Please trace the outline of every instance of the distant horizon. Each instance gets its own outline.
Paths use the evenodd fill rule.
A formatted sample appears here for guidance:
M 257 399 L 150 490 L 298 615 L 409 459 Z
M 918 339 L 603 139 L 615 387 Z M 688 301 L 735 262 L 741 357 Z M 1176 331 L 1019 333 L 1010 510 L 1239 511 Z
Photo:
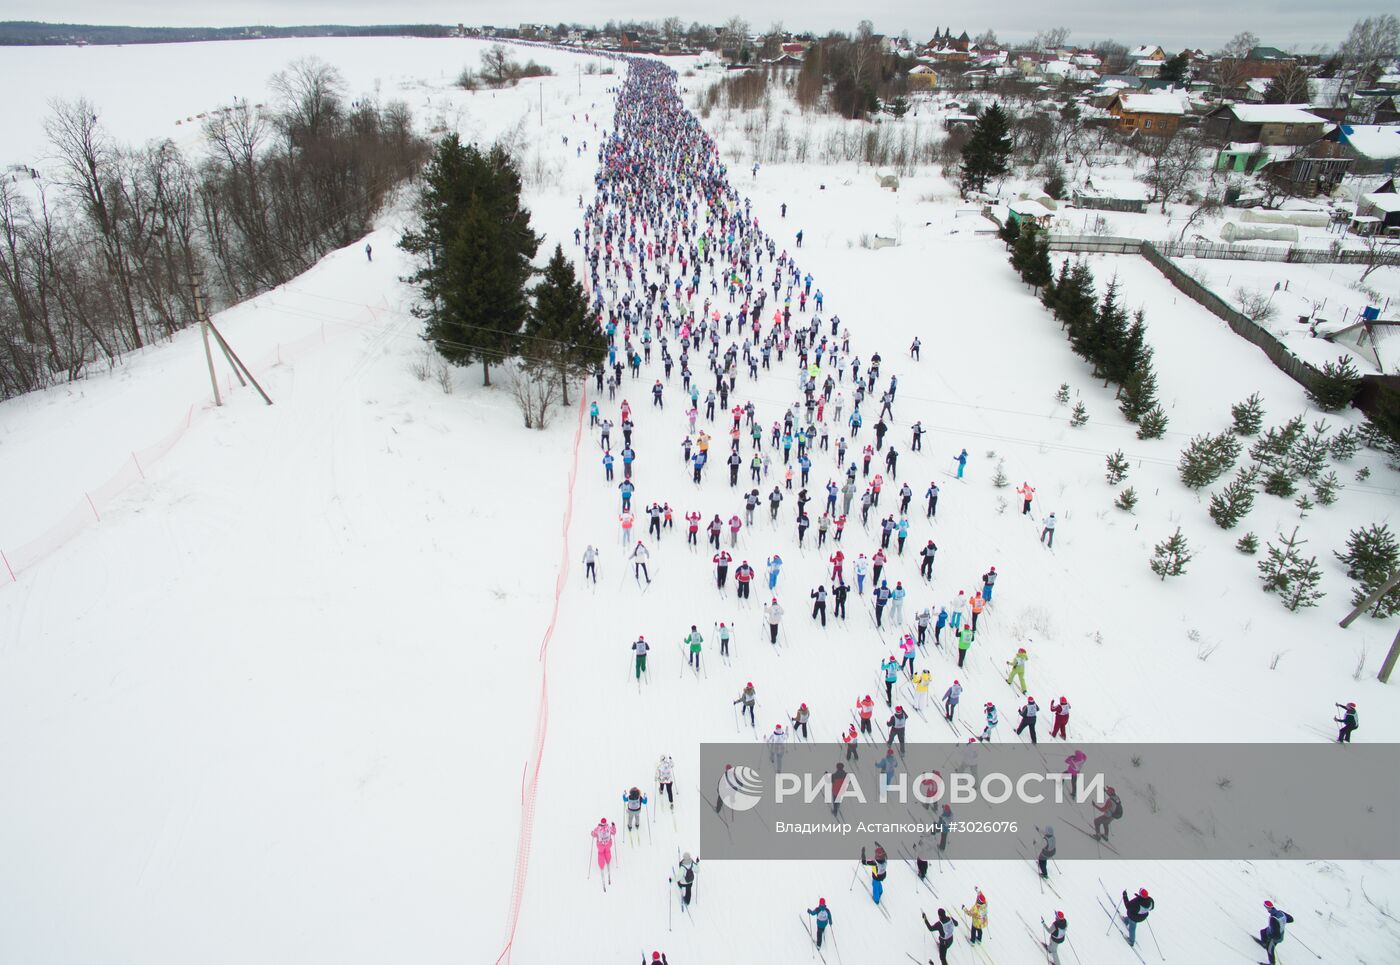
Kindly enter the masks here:
M 975 36 L 991 28 L 1002 42 L 1021 43 L 1041 31 L 1064 25 L 1070 30 L 1068 44 L 1083 46 L 1110 39 L 1130 47 L 1155 44 L 1174 50 L 1193 48 L 1214 51 L 1243 29 L 1258 35 L 1260 43 L 1301 54 L 1335 50 L 1357 19 L 1390 12 L 1391 7 L 1367 0 L 1337 0 L 1325 11 L 1299 0 L 1241 0 L 1224 11 L 1201 0 L 1187 0 L 1161 16 L 1157 10 L 1132 10 L 1091 0 L 1065 0 L 1052 15 L 1027 0 L 1005 0 L 995 16 L 973 20 L 931 12 L 925 5 L 895 0 L 871 16 L 877 32 L 897 36 L 907 30 L 912 40 L 922 42 L 946 27 Z M 6 23 L 25 23 L 56 27 L 137 28 L 183 30 L 218 29 L 301 29 L 342 27 L 483 26 L 514 28 L 525 22 L 551 26 L 562 23 L 601 28 L 608 22 L 656 22 L 675 14 L 687 23 L 722 24 L 733 13 L 696 9 L 688 11 L 683 3 L 670 10 L 651 7 L 640 13 L 622 0 L 605 0 L 589 8 L 589 20 L 581 20 L 579 4 L 540 0 L 508 4 L 472 3 L 472 21 L 463 19 L 466 9 L 434 0 L 414 7 L 415 20 L 383 21 L 381 7 L 356 1 L 301 0 L 272 6 L 260 0 L 234 0 L 220 5 L 221 15 L 202 23 L 170 23 L 168 5 L 157 0 L 142 0 L 121 4 L 122 13 L 114 15 L 110 4 L 81 0 L 60 3 L 19 0 Z M 800 6 L 781 3 L 750 9 L 745 16 L 753 32 L 761 32 L 780 22 L 788 32 L 822 35 L 833 30 L 852 32 L 858 20 L 844 6 L 820 0 Z M 789 7 L 801 12 L 801 22 L 783 17 Z

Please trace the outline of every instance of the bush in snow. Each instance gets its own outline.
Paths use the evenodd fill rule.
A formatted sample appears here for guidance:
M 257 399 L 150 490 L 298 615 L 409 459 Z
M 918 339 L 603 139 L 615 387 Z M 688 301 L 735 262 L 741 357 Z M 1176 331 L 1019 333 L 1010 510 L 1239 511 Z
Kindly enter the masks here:
M 1306 391 L 1309 399 L 1323 411 L 1338 411 L 1347 407 L 1353 402 L 1360 387 L 1360 373 L 1349 357 L 1341 356 L 1336 363 L 1327 362 L 1313 378 L 1311 384 Z
M 1089 419 L 1088 414 L 1083 402 L 1081 401 L 1076 403 L 1071 415 L 1070 424 L 1073 427 L 1078 427 L 1084 425 Z
M 1106 457 L 1106 477 L 1109 484 L 1115 486 L 1122 482 L 1127 476 L 1129 471 L 1129 464 L 1121 449 Z
M 1123 511 L 1131 513 L 1137 502 L 1137 497 L 1133 487 L 1129 486 L 1120 492 L 1115 502 L 1115 506 Z
M 1167 576 L 1175 576 L 1184 573 L 1186 564 L 1192 559 L 1194 554 L 1189 551 L 1187 542 L 1178 527 L 1172 536 L 1156 545 L 1149 568 L 1164 581 Z
M 1247 555 L 1256 555 L 1258 548 L 1258 540 L 1256 535 L 1251 532 L 1247 532 L 1235 544 L 1238 551 Z
M 1138 429 L 1136 434 L 1139 439 L 1157 439 L 1163 437 L 1168 424 L 1168 417 L 1160 405 L 1155 406 L 1144 415 L 1138 422 Z
M 1193 438 L 1181 455 L 1178 466 L 1179 475 L 1184 484 L 1193 489 L 1199 489 L 1213 482 L 1232 466 L 1239 455 L 1242 447 L 1238 440 L 1228 433 L 1222 433 L 1216 436 L 1202 435 Z
M 1296 478 L 1288 467 L 1279 467 L 1266 470 L 1264 474 L 1263 492 L 1280 497 L 1290 497 L 1296 492 Z
M 999 489 L 1005 488 L 1010 484 L 1004 468 L 1004 460 L 999 460 L 996 466 L 992 481 L 994 486 Z
M 1243 436 L 1252 436 L 1258 433 L 1261 427 L 1264 414 L 1261 397 L 1258 392 L 1254 392 L 1245 400 L 1232 406 L 1231 411 L 1233 421 L 1232 430 L 1237 434 Z
M 1315 557 L 1303 559 L 1300 548 L 1307 541 L 1298 539 L 1296 526 L 1290 536 L 1285 538 L 1280 535 L 1278 546 L 1271 542 L 1266 545 L 1266 557 L 1257 564 L 1265 592 L 1278 593 L 1285 607 L 1291 611 L 1316 605 L 1324 594 L 1316 588 L 1322 576 Z
M 1358 605 L 1383 585 L 1400 567 L 1400 544 L 1385 524 L 1351 530 L 1349 534 L 1345 553 L 1333 553 L 1347 568 L 1347 576 L 1356 582 L 1351 599 L 1352 605 Z M 1400 612 L 1400 585 L 1379 598 L 1368 611 L 1373 618 L 1384 618 Z

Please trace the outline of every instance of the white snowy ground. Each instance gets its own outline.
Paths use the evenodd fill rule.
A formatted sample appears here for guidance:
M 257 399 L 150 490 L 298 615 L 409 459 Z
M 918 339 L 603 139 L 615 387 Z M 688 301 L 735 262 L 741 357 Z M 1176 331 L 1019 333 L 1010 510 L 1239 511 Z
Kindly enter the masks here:
M 1302 318 L 1324 321 L 1323 330 L 1335 330 L 1357 322 L 1366 306 L 1380 309 L 1380 318 L 1393 321 L 1400 316 L 1400 269 L 1386 267 L 1377 269 L 1363 282 L 1359 280 L 1364 268 L 1358 265 L 1290 264 L 1244 261 L 1226 262 L 1195 258 L 1178 260 L 1177 264 L 1229 303 L 1239 307 L 1241 290 L 1249 295 L 1269 297 L 1276 314 L 1266 325 L 1297 355 L 1317 366 L 1337 359 L 1339 355 L 1352 356 L 1361 372 L 1375 373 L 1375 362 L 1366 354 L 1358 353 L 1344 345 L 1309 336 L 1309 325 L 1298 321 Z M 1400 368 L 1400 344 L 1382 334 L 1381 360 L 1391 374 Z
M 520 811 L 520 770 L 531 747 L 541 669 L 535 658 L 552 597 L 573 413 L 541 435 L 525 432 L 505 391 L 479 389 L 476 371 L 459 372 L 452 396 L 408 373 L 421 352 L 388 219 L 368 266 L 357 243 L 286 287 L 219 319 L 279 403 L 269 410 L 247 389 L 210 411 L 197 336 L 189 332 L 101 377 L 0 405 L 0 549 L 40 538 L 94 487 L 196 410 L 181 441 L 80 534 L 0 589 L 0 899 L 9 910 L 0 961 L 494 960 L 502 946 Z M 1237 532 L 1291 527 L 1297 510 L 1266 495 L 1236 533 L 1221 533 L 1175 476 L 1176 454 L 1191 434 L 1226 426 L 1229 404 L 1258 388 L 1278 421 L 1307 407 L 1298 387 L 1138 258 L 1095 259 L 1100 280 L 1117 271 L 1130 304 L 1146 306 L 1171 434 L 1140 443 L 1035 300 L 1015 282 L 999 243 L 961 230 L 951 208 L 812 166 L 764 167 L 755 181 L 738 162 L 734 174 L 770 230 L 807 229 L 802 257 L 864 357 L 879 349 L 901 384 L 892 438 L 903 452 L 913 418 L 931 428 L 922 457 L 905 451 L 899 469 L 920 496 L 931 478 L 944 487 L 936 526 L 915 515 L 909 551 L 932 535 L 940 546 L 933 589 L 913 589 L 906 612 L 948 599 L 994 562 L 1003 577 L 962 679 L 967 707 L 1012 697 L 992 673 L 1030 635 L 1032 694 L 1071 697 L 1077 740 L 1323 740 L 1334 699 L 1360 702 L 1366 742 L 1400 734 L 1396 701 L 1371 677 L 1396 621 L 1334 627 L 1350 586 L 1330 555 L 1353 525 L 1393 520 L 1397 479 L 1366 453 L 1373 476 L 1300 524 L 1326 571 L 1324 607 L 1292 616 L 1259 590 L 1252 563 L 1232 549 Z M 597 445 L 585 436 L 570 533 L 571 573 L 550 655 L 549 727 L 515 962 L 622 961 L 661 947 L 677 962 L 807 961 L 793 918 L 822 894 L 833 905 L 844 962 L 903 961 L 905 952 L 932 954 L 916 912 L 934 907 L 904 867 L 891 869 L 888 924 L 851 885 L 849 863 L 703 863 L 697 912 L 667 933 L 667 869 L 679 849 L 696 850 L 696 744 L 735 736 L 731 699 L 752 679 L 764 730 L 807 701 L 818 739 L 833 739 L 889 650 L 854 597 L 848 625 L 814 630 L 802 604 L 825 573 L 811 545 L 798 553 L 788 502 L 778 530 L 762 521 L 739 542 L 751 563 L 781 552 L 788 646 L 779 655 L 759 640 L 759 614 L 715 593 L 708 552 L 690 553 L 679 530 L 663 539 L 645 595 L 621 568 L 616 489 L 603 483 Z M 1038 960 L 1012 909 L 1032 920 L 1062 907 L 1081 963 L 1133 960 L 1104 927 L 1098 887 L 1150 887 L 1159 905 L 1152 922 L 1168 961 L 1251 961 L 1263 898 L 1271 897 L 1299 918 L 1291 934 L 1335 962 L 1397 962 L 1400 885 L 1394 863 L 1064 864 L 1056 901 L 1023 865 L 959 861 L 934 879 L 940 903 L 965 903 L 979 885 L 992 901 L 986 954 L 998 963 Z M 728 517 L 740 505 L 717 464 L 697 491 L 679 461 L 684 430 L 676 376 L 663 414 L 649 407 L 654 366 L 624 389 L 637 410 L 638 500 Z M 569 117 L 618 78 L 560 76 L 547 84 L 541 156 L 563 168 L 560 184 L 532 187 L 528 199 L 549 246 L 570 234 L 594 167 L 557 138 L 597 137 Z M 648 788 L 660 753 L 675 755 L 682 798 L 676 826 L 660 811 L 642 849 L 623 847 L 608 895 L 586 874 L 587 830 L 633 783 Z M 536 87 L 496 94 L 423 93 L 465 107 L 464 123 L 485 134 L 507 129 L 535 103 Z M 991 478 L 993 449 L 1062 521 L 1053 556 Z M 714 660 L 701 680 L 682 668 L 676 641 L 695 622 L 708 638 L 715 620 L 738 620 L 733 668 Z M 1146 568 L 1152 545 L 1179 524 L 1200 554 L 1183 577 L 1162 585 Z M 737 391 L 768 423 L 797 393 L 786 366 Z M 1104 453 L 1121 447 L 1133 458 L 1138 514 L 1121 515 L 1102 476 Z M 847 244 L 876 220 L 921 225 L 899 248 L 873 252 Z M 657 647 L 641 694 L 630 678 L 627 644 L 641 632 Z M 1092 421 L 1076 430 L 1051 396 L 1066 381 L 1086 401 Z M 583 584 L 578 556 L 589 541 L 605 549 L 597 590 Z M 940 475 L 962 445 L 972 456 L 966 484 Z M 944 725 L 913 720 L 910 739 L 945 740 Z M 857 520 L 848 530 L 845 552 L 873 551 Z M 344 54 L 347 73 L 374 56 L 380 41 Z M 891 577 L 919 585 L 913 559 L 891 564 Z M 921 364 L 902 354 L 914 333 L 926 344 Z M 956 672 L 935 658 L 938 692 Z M 1190 630 L 1218 648 L 1202 661 Z M 952 961 L 975 961 L 960 937 Z M 1351 679 L 1363 647 L 1368 671 Z

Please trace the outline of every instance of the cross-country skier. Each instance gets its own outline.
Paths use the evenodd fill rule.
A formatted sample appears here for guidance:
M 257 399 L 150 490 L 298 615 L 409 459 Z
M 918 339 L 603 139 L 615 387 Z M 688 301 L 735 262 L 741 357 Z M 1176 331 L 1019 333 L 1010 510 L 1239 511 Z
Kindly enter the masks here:
M 633 787 L 622 794 L 622 798 L 626 808 L 626 826 L 629 831 L 639 828 L 642 808 L 647 804 L 648 799 L 637 787 Z
M 982 589 L 982 597 L 989 605 L 992 600 L 994 586 L 997 578 L 997 573 L 995 565 L 990 567 L 988 572 L 983 574 L 982 579 L 983 584 Z
M 1064 943 L 1067 937 L 1068 922 L 1063 912 L 1056 910 L 1054 922 L 1048 926 L 1043 926 L 1048 933 L 1049 940 L 1045 945 L 1050 960 L 1053 965 L 1061 965 L 1058 950 L 1060 945 Z
M 968 458 L 967 450 L 963 448 L 958 456 L 954 457 L 954 460 L 957 464 L 957 469 L 956 476 L 959 480 L 963 478 Z
M 644 576 L 647 584 L 651 583 L 647 563 L 650 554 L 643 541 L 638 540 L 629 557 L 634 563 L 634 579 L 639 580 Z
M 818 906 L 806 912 L 815 919 L 816 927 L 816 937 L 815 942 L 817 949 L 821 948 L 826 928 L 832 924 L 832 916 L 826 905 L 826 898 L 819 898 Z
M 1341 725 L 1336 739 L 1337 743 L 1351 743 L 1351 735 L 1359 726 L 1359 721 L 1356 702 L 1350 702 L 1344 705 L 1339 703 L 1335 706 L 1342 710 L 1342 716 L 1334 718 L 1334 722 Z
M 673 791 L 674 777 L 674 763 L 670 755 L 662 755 L 658 763 L 655 776 L 658 787 L 658 795 L 664 793 L 670 806 L 674 809 L 674 795 Z
M 1036 862 L 1039 874 L 1042 879 L 1048 878 L 1048 861 L 1056 855 L 1055 831 L 1052 825 L 1047 824 L 1042 831 L 1042 846 L 1038 854 Z
M 741 716 L 747 713 L 751 726 L 756 729 L 754 711 L 756 700 L 756 692 L 752 682 L 747 682 L 739 697 L 735 699 L 732 703 L 736 705 L 741 705 L 740 710 Z
M 974 641 L 974 632 L 969 624 L 968 626 L 963 626 L 957 634 L 957 643 L 959 652 L 958 657 L 958 666 L 963 668 L 966 655 Z
M 945 692 L 942 699 L 943 703 L 944 716 L 946 720 L 952 721 L 963 690 L 959 682 L 956 678 L 952 684 Z
M 1021 496 L 1023 500 L 1023 515 L 1029 515 L 1034 495 L 1034 488 L 1030 486 L 1028 482 L 1023 482 L 1023 485 L 1015 490 L 1017 494 Z
M 735 573 L 737 592 L 737 599 L 748 599 L 750 586 L 755 574 L 753 569 L 747 561 L 743 560 Z
M 644 636 L 640 636 L 633 644 L 631 648 L 635 656 L 635 673 L 636 679 L 640 680 L 641 676 L 646 670 L 647 655 L 650 648 L 649 644 L 645 640 Z
M 985 723 L 983 732 L 978 738 L 980 742 L 991 743 L 992 733 L 999 722 L 998 712 L 995 706 L 992 702 L 987 702 L 984 707 L 984 713 Z
M 732 556 L 725 550 L 721 550 L 711 558 L 716 570 L 716 579 L 717 589 L 723 591 L 725 587 L 729 565 L 732 561 Z
M 804 739 L 809 739 L 809 734 L 808 730 L 810 715 L 810 711 L 806 703 L 802 703 L 795 714 L 790 719 L 794 733 L 800 732 Z
M 937 908 L 937 923 L 931 923 L 925 914 L 921 912 L 921 917 L 928 931 L 935 933 L 940 965 L 947 965 L 947 954 L 949 949 L 953 945 L 956 932 L 956 922 L 948 916 L 944 908 Z
M 887 738 L 887 747 L 891 747 L 897 739 L 899 745 L 899 751 L 902 756 L 906 751 L 906 740 L 905 735 L 908 717 L 902 706 L 895 706 L 893 715 L 889 719 L 887 723 L 889 730 Z
M 768 583 L 768 588 L 770 592 L 774 591 L 780 575 L 783 561 L 778 554 L 775 554 L 768 558 L 766 562 Z
M 842 736 L 842 741 L 846 749 L 845 760 L 858 760 L 858 744 L 859 738 L 855 723 L 849 725 L 847 730 Z
M 860 720 L 860 732 L 867 735 L 872 735 L 872 719 L 874 711 L 874 703 L 872 697 L 868 694 L 858 700 L 856 707 Z
M 901 637 L 900 644 L 901 657 L 900 670 L 904 671 L 907 666 L 911 681 L 916 676 L 914 667 L 916 644 L 912 634 L 906 633 Z
M 1025 667 L 1029 657 L 1025 647 L 1019 648 L 1013 659 L 1006 662 L 1011 669 L 1006 678 L 1006 683 L 1011 684 L 1014 680 L 1018 684 L 1023 695 L 1027 693 L 1027 687 L 1025 681 Z
M 1126 913 L 1123 918 L 1128 930 L 1127 941 L 1129 946 L 1135 946 L 1136 931 L 1137 925 L 1147 920 L 1149 913 L 1156 907 L 1147 890 L 1143 887 L 1130 899 L 1125 889 L 1122 893 L 1122 899 Z
M 770 632 L 770 643 L 776 646 L 781 621 L 784 611 L 775 596 L 764 608 L 764 616 Z
M 858 595 L 863 595 L 866 576 L 869 570 L 869 561 L 864 553 L 860 553 L 855 561 L 854 566 Z
M 591 832 L 591 836 L 594 841 L 598 866 L 601 872 L 607 871 L 609 879 L 613 843 L 617 829 L 615 823 L 611 823 L 604 816 Z
M 1293 917 L 1281 909 L 1276 907 L 1272 901 L 1266 900 L 1264 904 L 1269 917 L 1266 927 L 1260 931 L 1259 936 L 1256 940 L 1266 951 L 1270 965 L 1274 965 L 1276 961 L 1276 948 L 1284 939 L 1286 925 L 1294 921 Z
M 692 895 L 698 868 L 699 859 L 693 859 L 689 852 L 684 852 L 680 858 L 676 875 L 676 882 L 681 894 L 681 905 L 688 907 L 691 902 Z
M 1040 538 L 1040 542 L 1045 543 L 1048 548 L 1053 548 L 1053 541 L 1056 524 L 1056 515 L 1053 511 L 1044 520 L 1042 533 Z
M 872 898 L 876 905 L 880 904 L 883 891 L 883 886 L 887 873 L 887 856 L 884 847 L 876 845 L 872 860 L 867 860 L 865 848 L 861 848 L 860 865 L 870 870 L 872 880 L 871 885 Z M 890 751 L 891 756 L 894 751 Z
M 970 922 L 969 945 L 976 945 L 981 943 L 988 923 L 989 913 L 987 900 L 983 892 L 978 890 L 972 907 L 963 907 L 963 913 L 969 916 Z
M 586 546 L 583 556 L 583 562 L 585 566 L 585 578 L 590 579 L 596 584 L 597 580 L 596 567 L 598 552 L 595 547 L 590 544 Z
M 1069 719 L 1070 705 L 1065 697 L 1061 696 L 1057 701 L 1052 699 L 1050 710 L 1053 716 L 1053 724 L 1050 736 L 1067 740 L 1067 734 L 1066 730 Z
M 935 481 L 931 482 L 926 494 L 927 503 L 926 512 L 926 517 L 931 519 L 936 517 L 936 509 L 940 491 Z
M 1039 708 L 1033 696 L 1029 696 L 1026 703 L 1019 709 L 1020 721 L 1015 731 L 1018 735 L 1024 730 L 1028 730 L 1032 745 L 1037 744 L 1036 724 Z
M 926 669 L 913 676 L 912 681 L 914 688 L 914 705 L 917 711 L 922 714 L 924 710 L 930 686 L 931 673 Z
M 782 770 L 782 759 L 785 753 L 788 736 L 781 724 L 776 724 L 773 732 L 764 739 L 769 749 L 770 761 L 774 764 L 775 772 Z
M 932 576 L 934 561 L 938 548 L 933 540 L 929 538 L 925 547 L 920 550 L 920 575 L 927 580 L 931 580 Z
M 886 700 L 887 706 L 892 705 L 892 692 L 893 686 L 898 679 L 899 671 L 899 665 L 891 654 L 880 666 L 883 673 L 886 692 Z
M 665 953 L 658 951 L 653 951 L 650 960 L 643 956 L 643 965 L 669 965 L 667 957 Z
M 948 604 L 949 614 L 949 625 L 956 634 L 962 627 L 966 610 L 966 592 L 961 590 Z
M 947 625 L 949 618 L 948 611 L 946 607 L 941 607 L 934 625 L 934 641 L 936 646 L 941 646 L 940 633 Z
M 985 601 L 979 590 L 973 596 L 969 602 L 969 608 L 971 619 L 971 626 L 975 632 L 977 628 L 979 618 L 985 607 Z
M 916 613 L 915 617 L 916 637 L 916 645 L 923 647 L 926 643 L 927 632 L 932 622 L 932 615 L 929 607 L 924 607 Z
M 849 591 L 848 585 L 843 582 L 838 582 L 833 586 L 832 593 L 834 604 L 833 616 L 844 620 L 846 617 L 846 602 Z
M 1105 841 L 1109 840 L 1109 830 L 1112 823 L 1123 816 L 1123 809 L 1121 800 L 1114 787 L 1107 787 L 1105 799 L 1102 804 L 1094 805 L 1098 812 L 1093 822 L 1094 838 Z
M 874 612 L 877 629 L 882 627 L 883 611 L 894 593 L 889 587 L 887 581 L 880 581 L 878 587 L 874 593 Z
M 809 596 L 813 600 L 812 619 L 820 619 L 822 627 L 825 628 L 826 624 L 826 605 L 828 593 L 824 585 L 820 585 L 810 592 Z
M 692 625 L 689 633 L 682 642 L 688 647 L 688 663 L 698 672 L 701 668 L 701 654 L 703 642 L 703 637 L 698 631 L 696 625 Z

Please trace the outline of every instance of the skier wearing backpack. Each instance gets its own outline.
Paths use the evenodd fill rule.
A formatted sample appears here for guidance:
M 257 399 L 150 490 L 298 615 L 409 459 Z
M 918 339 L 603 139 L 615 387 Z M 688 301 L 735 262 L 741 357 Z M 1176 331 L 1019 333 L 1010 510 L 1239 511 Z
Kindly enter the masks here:
M 817 948 L 821 949 L 825 931 L 832 923 L 832 916 L 826 905 L 826 898 L 819 898 L 818 906 L 813 909 L 808 909 L 807 913 L 815 919 L 816 927 L 816 936 L 815 943 Z
M 1351 735 L 1359 726 L 1359 721 L 1356 703 L 1350 702 L 1344 705 L 1339 703 L 1335 706 L 1342 710 L 1342 717 L 1333 718 L 1335 722 L 1341 725 L 1336 739 L 1337 743 L 1351 743 Z
M 1106 796 L 1103 803 L 1095 806 L 1099 813 L 1093 821 L 1094 835 L 1095 839 L 1105 841 L 1109 840 L 1109 830 L 1112 823 L 1123 816 L 1123 808 L 1122 803 L 1115 789 L 1111 786 L 1106 788 Z
M 1156 905 L 1150 897 L 1148 892 L 1145 888 L 1140 890 L 1130 899 L 1125 889 L 1122 893 L 1122 899 L 1126 913 L 1123 918 L 1128 930 L 1127 942 L 1130 947 L 1135 945 L 1137 925 L 1147 920 L 1149 914 Z
M 1272 901 L 1265 900 L 1264 904 L 1269 917 L 1266 927 L 1260 931 L 1259 937 L 1255 939 L 1266 951 L 1270 965 L 1274 965 L 1276 961 L 1276 948 L 1284 939 L 1286 925 L 1294 921 L 1293 917 L 1274 905 Z
M 647 804 L 647 798 L 637 787 L 633 787 L 622 794 L 622 799 L 626 808 L 626 827 L 629 831 L 639 828 L 642 808 Z
M 674 809 L 673 785 L 674 781 L 674 763 L 670 755 L 663 755 L 659 760 L 656 770 L 655 777 L 658 788 L 658 794 L 664 793 L 670 806 Z

